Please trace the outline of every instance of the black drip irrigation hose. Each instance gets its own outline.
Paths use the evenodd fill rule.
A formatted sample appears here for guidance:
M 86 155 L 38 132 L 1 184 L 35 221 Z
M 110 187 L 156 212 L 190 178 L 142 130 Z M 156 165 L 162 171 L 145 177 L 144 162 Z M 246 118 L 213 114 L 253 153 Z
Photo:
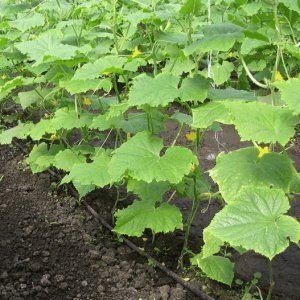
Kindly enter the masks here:
M 123 236 L 120 236 L 125 244 L 140 255 L 145 258 L 152 261 L 156 267 L 162 271 L 167 275 L 187 289 L 199 297 L 203 300 L 214 300 L 216 299 L 206 294 L 202 291 L 188 282 L 184 281 L 182 278 L 162 264 L 150 255 L 142 250 L 136 245 L 128 239 Z M 86 208 L 92 216 L 96 219 L 109 231 L 114 234 L 113 229 L 110 224 L 105 221 L 102 216 L 97 213 L 90 205 L 85 202 L 83 202 Z M 78 193 L 71 185 L 67 185 L 68 189 L 70 193 L 73 197 L 78 198 Z M 24 154 L 28 154 L 28 151 L 20 144 L 14 140 L 11 142 L 20 149 Z M 47 172 L 59 180 L 62 180 L 61 176 L 52 170 L 48 168 Z

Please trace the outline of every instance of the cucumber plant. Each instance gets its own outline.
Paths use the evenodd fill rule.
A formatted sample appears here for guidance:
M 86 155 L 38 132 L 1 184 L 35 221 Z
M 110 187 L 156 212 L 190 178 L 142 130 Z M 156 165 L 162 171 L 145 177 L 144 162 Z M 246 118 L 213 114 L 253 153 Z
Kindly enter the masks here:
M 185 239 L 182 255 L 191 254 L 188 243 L 190 228 L 201 202 L 218 198 L 224 201 L 224 208 L 218 212 L 203 233 L 204 245 L 199 253 L 191 256 L 191 264 L 196 265 L 210 278 L 231 286 L 234 276 L 234 263 L 221 254 L 224 244 L 241 253 L 252 250 L 264 256 L 271 262 L 274 256 L 285 250 L 291 242 L 300 244 L 300 224 L 296 219 L 286 214 L 290 206 L 289 201 L 300 191 L 300 178 L 287 150 L 292 146 L 300 111 L 299 45 L 300 9 L 298 1 L 280 0 L 251 1 L 216 0 L 212 1 L 196 0 L 144 0 L 138 1 L 116 0 L 74 0 L 16 1 L 2 0 L 0 6 L 0 103 L 3 116 L 23 108 L 18 125 L 2 131 L 0 135 L 0 144 L 10 144 L 13 138 L 30 139 L 35 144 L 27 160 L 33 173 L 41 172 L 53 166 L 66 172 L 61 184 L 72 182 L 81 197 L 98 188 L 115 186 L 118 192 L 124 187 L 137 198 L 125 209 L 114 209 L 115 233 L 139 237 L 149 228 L 154 234 L 185 230 Z M 212 189 L 199 164 L 199 145 L 204 134 L 210 130 L 220 131 L 223 125 L 234 125 L 242 141 L 250 141 L 254 145 L 218 155 L 214 168 L 209 171 L 210 178 L 220 187 L 218 191 Z M 175 195 L 194 200 L 188 218 L 184 223 L 180 210 L 171 201 Z M 163 138 L 168 122 L 176 122 L 178 129 L 172 142 Z M 191 143 L 178 143 L 185 129 L 189 131 L 186 137 Z M 267 298 L 270 299 L 274 283 L 270 267 L 270 288 Z

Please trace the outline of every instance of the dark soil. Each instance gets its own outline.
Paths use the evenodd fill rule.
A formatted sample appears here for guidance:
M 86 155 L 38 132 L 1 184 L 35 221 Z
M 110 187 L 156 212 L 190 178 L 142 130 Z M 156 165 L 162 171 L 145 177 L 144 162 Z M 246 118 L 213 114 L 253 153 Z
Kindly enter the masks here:
M 84 299 L 191 299 L 195 298 L 164 274 L 150 267 L 147 262 L 129 248 L 116 240 L 112 234 L 100 226 L 91 215 L 87 213 L 83 206 L 74 208 L 75 198 L 63 198 L 63 192 L 59 197 L 51 192 L 50 187 L 53 180 L 47 173 L 34 175 L 21 163 L 24 157 L 15 148 L 1 146 L 0 151 L 0 178 L 4 176 L 0 184 L 0 299 L 18 300 L 25 299 L 71 299 L 75 300 Z M 108 193 L 97 193 L 102 203 L 111 202 Z

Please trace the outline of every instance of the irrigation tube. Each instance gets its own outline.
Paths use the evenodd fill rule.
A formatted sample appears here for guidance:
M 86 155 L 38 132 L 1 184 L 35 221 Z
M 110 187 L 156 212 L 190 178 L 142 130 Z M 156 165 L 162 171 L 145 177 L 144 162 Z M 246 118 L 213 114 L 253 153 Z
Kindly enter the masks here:
M 162 271 L 167 275 L 176 281 L 184 287 L 199 297 L 203 300 L 215 300 L 214 298 L 206 294 L 202 291 L 188 282 L 184 281 L 182 278 L 162 264 L 150 255 L 142 250 L 136 245 L 128 239 L 123 236 L 121 236 L 124 243 L 133 250 L 143 257 L 150 260 L 154 263 L 156 267 Z M 92 216 L 96 219 L 108 230 L 113 234 L 111 225 L 104 220 L 102 216 L 97 213 L 90 205 L 85 202 L 83 202 L 86 208 Z M 11 142 L 20 149 L 23 153 L 27 155 L 28 151 L 20 144 L 14 140 Z M 73 197 L 78 198 L 78 193 L 71 185 L 67 185 L 70 193 Z M 52 170 L 48 168 L 47 172 L 56 178 L 56 179 L 61 180 L 61 176 Z

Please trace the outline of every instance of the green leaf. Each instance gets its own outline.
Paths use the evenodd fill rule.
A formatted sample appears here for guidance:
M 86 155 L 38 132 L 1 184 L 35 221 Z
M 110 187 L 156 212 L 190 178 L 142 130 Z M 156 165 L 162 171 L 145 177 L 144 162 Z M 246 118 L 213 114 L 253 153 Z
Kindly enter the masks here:
M 206 228 L 203 232 L 203 240 L 205 244 L 204 245 L 202 248 L 202 258 L 206 258 L 212 255 L 217 254 L 220 250 L 224 243 L 225 242 L 215 236 Z
M 199 11 L 200 12 L 202 5 L 202 4 L 201 0 L 186 0 L 182 6 L 180 10 L 180 13 L 185 16 L 189 14 L 194 15 L 198 15 Z
M 122 73 L 122 68 L 126 60 L 124 57 L 115 56 L 111 55 L 108 55 L 100 58 L 94 62 L 92 63 L 88 63 L 84 65 L 80 68 L 78 68 L 74 75 L 73 80 L 82 80 L 95 79 L 105 72 L 110 73 Z
M 215 64 L 212 66 L 212 70 L 214 82 L 218 85 L 220 85 L 227 81 L 229 78 L 230 80 L 231 73 L 234 69 L 234 64 L 227 61 L 223 61 L 223 63 L 221 64 Z
M 230 113 L 228 112 L 227 107 L 226 107 L 224 102 L 210 102 L 208 103 L 200 106 L 194 109 L 192 109 L 193 121 L 193 122 L 192 126 L 197 128 L 206 129 L 216 121 L 225 124 L 232 124 L 232 117 Z
M 181 111 L 176 110 L 170 118 L 171 120 L 175 120 L 176 121 L 182 126 L 185 124 L 190 125 L 192 124 L 192 117 L 190 115 L 183 113 L 179 112 Z
M 279 0 L 279 2 L 283 4 L 288 8 L 297 12 L 300 14 L 300 4 L 298 0 Z
M 152 181 L 154 182 L 149 183 L 142 181 L 138 181 L 131 178 L 128 181 L 127 186 L 127 190 L 132 192 L 137 195 L 143 200 L 155 203 L 160 200 L 161 200 L 163 196 L 171 187 L 169 183 L 161 181 L 162 182 L 158 182 Z
M 236 41 L 244 36 L 242 32 L 243 28 L 233 24 L 227 23 L 222 24 L 214 24 L 208 25 L 203 27 L 204 37 L 201 39 L 195 41 L 184 49 L 184 52 L 186 56 L 190 55 L 196 51 L 204 52 L 204 53 L 208 52 L 212 50 L 219 51 L 227 51 L 232 48 Z
M 243 103 L 232 102 L 227 105 L 233 116 L 233 122 L 240 136 L 242 141 L 246 141 L 250 140 L 259 143 L 274 143 L 278 142 L 283 145 L 287 144 L 291 137 L 293 137 L 295 132 L 295 127 L 299 120 L 296 116 L 293 116 L 292 112 L 288 109 L 257 102 Z M 251 126 L 249 126 L 249 120 L 251 120 Z
M 246 12 L 247 16 L 252 16 L 258 13 L 258 12 L 263 6 L 263 4 L 261 3 L 248 3 L 241 6 L 241 8 Z
M 62 41 L 63 37 L 60 31 L 53 29 L 45 32 L 38 36 L 35 40 L 22 42 L 16 44 L 16 48 L 24 54 L 28 54 L 29 58 L 36 61 L 36 65 L 40 64 L 46 61 L 63 60 L 67 60 L 73 58 L 76 54 L 79 49 L 78 47 L 71 45 L 63 44 Z
M 237 100 L 243 100 L 252 101 L 256 100 L 255 92 L 251 92 L 243 90 L 237 90 L 230 87 L 229 87 L 225 89 L 218 89 L 210 88 L 208 94 L 208 98 L 215 101 L 226 100 L 232 101 Z
M 280 90 L 281 94 L 281 98 L 288 106 L 293 112 L 295 114 L 300 114 L 300 78 L 293 78 L 286 81 L 279 81 L 274 83 L 275 86 Z
M 94 161 L 90 163 L 79 163 L 74 164 L 70 171 L 71 172 L 62 179 L 61 183 L 66 183 L 71 181 L 74 183 L 80 183 L 80 185 L 94 185 L 99 187 L 103 187 L 107 185 L 111 182 L 110 176 L 108 172 L 108 167 L 110 162 L 110 158 L 104 151 L 94 158 Z
M 162 73 L 153 78 L 144 74 L 142 74 L 134 78 L 133 85 L 130 90 L 129 95 L 129 104 L 132 106 L 139 106 L 147 104 L 153 107 L 162 106 L 166 106 L 176 98 L 179 96 L 179 91 L 177 87 L 179 82 L 179 77 L 166 73 Z
M 0 135 L 0 144 L 9 144 L 11 143 L 13 138 L 15 137 L 21 139 L 23 139 L 27 137 L 32 129 L 33 125 L 32 123 L 19 123 L 18 125 L 14 127 L 7 130 L 1 132 Z
M 289 245 L 289 239 L 293 242 L 298 243 L 300 239 L 300 223 L 295 219 L 284 214 L 289 210 L 289 202 L 283 191 L 274 189 L 270 189 L 266 187 L 260 188 L 249 187 L 244 189 L 237 195 L 235 195 L 234 200 L 215 216 L 208 228 L 212 234 L 234 246 L 241 246 L 248 250 L 253 250 L 258 253 L 263 255 L 272 260 L 274 256 L 285 250 Z
M 18 76 L 13 79 L 4 83 L 1 87 L 0 85 L 0 101 L 6 97 L 12 91 L 17 87 L 23 86 L 30 85 L 33 83 L 33 78 L 23 78 L 22 76 Z
M 118 210 L 115 214 L 116 220 L 116 225 L 114 231 L 120 234 L 139 237 L 143 234 L 144 230 L 148 228 L 152 230 L 156 233 L 162 232 L 165 233 L 174 231 L 176 229 L 182 229 L 182 216 L 180 210 L 175 206 L 167 203 L 163 203 L 158 207 L 155 206 L 155 203 L 146 201 L 135 201 L 133 204 L 122 210 Z
M 184 101 L 197 101 L 202 102 L 206 99 L 208 94 L 208 90 L 210 86 L 210 81 L 200 75 L 197 75 L 193 78 L 185 78 L 183 81 L 181 86 L 179 90 L 181 99 Z
M 61 151 L 55 156 L 55 158 L 53 164 L 56 168 L 61 169 L 67 171 L 71 171 L 72 167 L 76 164 L 83 163 L 85 163 L 86 160 L 84 156 L 80 155 L 79 155 L 70 149 L 66 149 Z
M 289 158 L 281 154 L 273 152 L 265 154 L 260 158 L 258 157 L 259 151 L 256 147 L 248 147 L 225 154 L 221 153 L 217 158 L 216 165 L 210 172 L 212 179 L 219 185 L 219 189 L 225 201 L 230 202 L 234 200 L 237 193 L 245 186 L 272 186 L 275 188 L 279 188 L 286 192 L 288 192 L 291 181 L 295 173 L 295 170 Z
M 32 28 L 33 28 L 45 25 L 44 24 L 45 20 L 42 14 L 38 13 L 32 13 L 30 14 L 19 18 L 13 21 L 9 22 L 10 26 L 17 29 L 22 32 L 24 32 Z
M 234 124 L 240 136 L 242 141 L 254 141 L 260 143 L 274 143 L 278 142 L 284 146 L 294 135 L 296 125 L 299 121 L 299 117 L 293 115 L 289 109 L 258 102 L 254 102 L 246 103 L 242 101 L 223 101 L 221 102 L 211 102 L 205 105 L 200 106 L 192 110 L 193 114 L 193 126 L 197 128 L 206 128 L 212 124 L 215 121 L 226 124 Z M 251 120 L 251 126 L 249 126 L 249 120 Z
M 164 115 L 160 113 L 157 109 L 148 109 L 148 115 L 146 112 L 140 113 L 128 113 L 125 121 L 125 119 L 119 121 L 117 126 L 125 131 L 125 132 L 134 134 L 143 131 L 147 131 L 149 127 L 149 119 L 148 119 L 150 116 L 151 122 L 152 130 L 154 134 L 161 132 L 164 128 Z
M 202 258 L 202 253 L 195 255 L 191 260 L 192 265 L 196 265 L 210 278 L 231 286 L 233 278 L 234 278 L 234 264 L 227 258 L 219 256 L 210 256 L 206 258 Z
M 26 161 L 29 165 L 33 173 L 36 173 L 41 172 L 47 169 L 53 164 L 54 160 L 55 157 L 58 152 L 64 148 L 60 145 L 52 145 L 48 150 L 48 146 L 46 143 L 42 143 L 37 146 L 36 144 L 30 153 Z
M 94 185 L 83 185 L 79 182 L 73 182 L 73 184 L 79 195 L 79 199 L 81 199 L 92 191 L 96 189 L 96 186 Z
M 109 118 L 108 113 L 106 113 L 102 115 L 101 114 L 94 117 L 90 126 L 88 127 L 91 129 L 97 129 L 101 131 L 108 130 L 106 129 L 113 128 L 119 128 L 119 123 L 124 119 L 122 115 L 121 116 Z
M 60 81 L 60 87 L 62 87 L 66 89 L 69 93 L 73 95 L 74 94 L 82 93 L 86 92 L 90 90 L 95 91 L 101 89 L 102 89 L 107 92 L 111 91 L 112 85 L 110 79 L 91 79 L 87 80 L 77 79 L 71 79 L 73 80 L 65 81 Z
M 31 91 L 23 92 L 18 93 L 19 100 L 21 105 L 23 109 L 25 109 L 35 103 L 43 101 L 40 95 L 34 90 Z
M 160 153 L 163 147 L 163 143 L 162 139 L 153 136 L 148 132 L 140 132 L 123 144 L 113 152 L 113 156 L 109 168 L 109 173 L 114 181 L 118 181 L 126 173 L 134 179 L 144 181 L 149 183 L 154 180 L 159 181 L 168 181 L 171 183 L 178 183 L 182 180 L 183 176 L 188 174 L 190 172 L 191 164 L 198 164 L 197 158 L 192 153 L 189 149 L 181 147 L 174 147 L 168 148 L 164 155 L 160 157 Z M 175 160 L 177 164 L 173 164 Z
M 89 114 L 84 112 L 83 111 L 79 118 L 76 112 L 74 109 L 62 108 L 57 110 L 56 111 L 54 117 L 51 121 L 51 123 L 57 130 L 63 128 L 69 130 L 75 128 L 81 128 L 87 126 L 87 127 L 91 124 L 92 120 L 92 114 Z
M 37 124 L 33 125 L 33 126 L 29 134 L 32 139 L 36 141 L 40 140 L 46 133 L 53 134 L 60 128 L 56 128 L 52 122 L 52 120 L 50 119 L 41 119 Z

